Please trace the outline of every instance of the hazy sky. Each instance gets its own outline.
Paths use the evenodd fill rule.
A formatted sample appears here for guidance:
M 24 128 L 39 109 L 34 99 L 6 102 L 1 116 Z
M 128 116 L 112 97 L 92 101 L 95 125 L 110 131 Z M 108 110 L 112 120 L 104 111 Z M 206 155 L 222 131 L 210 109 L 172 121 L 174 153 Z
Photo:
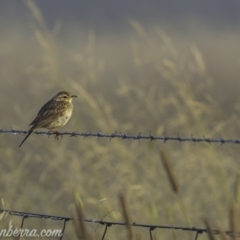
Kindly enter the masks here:
M 126 23 L 126 19 L 130 17 L 138 20 L 143 23 L 152 24 L 160 23 L 162 25 L 177 26 L 177 28 L 186 27 L 187 22 L 196 19 L 201 21 L 208 26 L 221 29 L 226 28 L 238 27 L 240 23 L 240 16 L 239 12 L 240 8 L 240 1 L 212 0 L 183 0 L 179 1 L 159 0 L 117 0 L 119 1 L 107 0 L 104 1 L 100 0 L 82 1 L 78 0 L 39 0 L 35 1 L 42 11 L 47 21 L 51 26 L 57 19 L 61 19 L 64 22 L 71 23 L 81 22 L 81 24 L 91 27 L 104 29 L 109 27 L 114 28 L 118 27 L 123 28 Z M 28 12 L 27 8 L 24 5 L 24 1 L 18 0 L 0 0 L 0 14 L 1 18 L 11 22 L 16 20 L 23 19 Z
M 49 29 L 52 29 L 56 21 L 60 20 L 63 24 L 61 30 L 58 40 L 66 43 L 68 47 L 76 48 L 74 42 L 79 45 L 83 43 L 83 39 L 87 34 L 89 30 L 93 30 L 97 37 L 98 43 L 98 47 L 103 49 L 98 53 L 104 57 L 109 64 L 106 68 L 111 72 L 110 64 L 120 65 L 120 58 L 129 59 L 129 50 L 124 52 L 121 50 L 129 46 L 129 38 L 135 33 L 129 23 L 130 19 L 137 20 L 147 31 L 152 28 L 157 27 L 163 29 L 176 44 L 181 44 L 188 47 L 195 43 L 207 64 L 207 68 L 212 75 L 219 81 L 223 82 L 227 79 L 233 82 L 238 82 L 240 58 L 240 47 L 239 49 L 240 35 L 239 27 L 240 25 L 240 0 L 231 1 L 221 0 L 183 0 L 179 1 L 159 0 L 93 0 L 89 1 L 71 0 L 36 0 L 35 2 L 41 11 Z M 30 30 L 31 14 L 23 0 L 0 0 L 0 26 L 2 37 L 0 43 L 3 49 L 7 43 L 12 49 L 18 45 L 20 41 L 18 39 L 22 32 Z M 109 43 L 110 53 L 108 57 L 105 50 Z M 24 39 L 22 39 L 21 48 L 28 48 L 27 44 L 24 45 Z M 21 37 L 29 39 L 30 35 Z M 6 57 L 2 57 L 1 61 L 5 61 Z M 123 57 L 115 54 L 127 55 Z M 121 49 L 116 53 L 117 48 Z M 115 46 L 112 44 L 116 41 Z M 224 92 L 226 88 L 222 88 Z

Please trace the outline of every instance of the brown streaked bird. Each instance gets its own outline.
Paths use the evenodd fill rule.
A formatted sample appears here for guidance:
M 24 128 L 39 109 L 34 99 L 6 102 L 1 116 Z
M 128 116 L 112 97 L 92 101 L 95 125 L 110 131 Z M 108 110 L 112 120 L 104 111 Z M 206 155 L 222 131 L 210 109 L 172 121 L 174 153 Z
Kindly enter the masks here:
M 55 129 L 62 127 L 67 123 L 70 118 L 72 114 L 73 109 L 72 98 L 74 97 L 78 97 L 75 95 L 71 95 L 69 92 L 65 91 L 61 91 L 45 104 L 42 107 L 39 111 L 36 117 L 30 124 L 31 128 L 29 129 L 28 133 L 19 146 L 20 147 L 27 139 L 32 133 L 35 130 L 39 128 L 45 128 L 52 132 L 56 133 L 57 136 L 58 132 Z

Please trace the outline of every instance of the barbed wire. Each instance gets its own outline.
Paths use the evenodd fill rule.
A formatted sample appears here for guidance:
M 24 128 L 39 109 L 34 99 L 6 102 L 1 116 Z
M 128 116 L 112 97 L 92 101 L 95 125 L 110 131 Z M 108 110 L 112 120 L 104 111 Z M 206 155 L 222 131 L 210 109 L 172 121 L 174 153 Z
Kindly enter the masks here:
M 212 143 L 218 143 L 222 145 L 225 144 L 240 144 L 240 139 L 225 139 L 221 137 L 217 138 L 208 138 L 204 136 L 202 137 L 194 137 L 193 135 L 190 137 L 182 137 L 178 135 L 176 137 L 168 136 L 166 134 L 163 136 L 154 136 L 150 133 L 149 135 L 141 135 L 141 132 L 136 135 L 131 135 L 120 132 L 120 133 L 115 132 L 110 134 L 105 134 L 100 131 L 101 132 L 94 133 L 88 132 L 90 133 L 81 133 L 77 132 L 73 131 L 75 132 L 60 132 L 56 135 L 61 136 L 63 136 L 67 135 L 71 137 L 85 137 L 83 138 L 91 137 L 95 137 L 99 139 L 102 138 L 109 138 L 110 140 L 114 138 L 126 139 L 139 140 L 146 140 L 153 141 L 160 140 L 164 142 L 165 143 L 169 141 L 186 142 L 201 143 L 199 142 Z M 19 134 L 21 135 L 25 135 L 29 132 L 28 131 L 18 130 L 12 130 L 14 129 L 8 130 L 0 129 L 0 134 L 5 134 L 10 133 L 15 135 Z M 56 133 L 51 132 L 39 131 L 35 131 L 34 134 L 39 135 L 48 135 L 48 136 L 56 134 Z
M 66 226 L 67 221 L 75 220 L 71 217 L 68 217 L 51 215 L 34 213 L 25 212 L 8 210 L 6 209 L 0 209 L 0 214 L 4 214 L 4 213 L 15 216 L 22 217 L 22 220 L 20 228 L 22 229 L 24 224 L 25 219 L 30 218 L 37 218 L 50 219 L 56 221 L 63 221 L 63 226 L 61 230 L 62 233 L 60 238 L 58 239 L 62 240 Z M 153 231 L 158 228 L 161 229 L 176 230 L 189 231 L 194 232 L 196 233 L 195 238 L 195 240 L 197 240 L 198 236 L 203 233 L 207 233 L 208 231 L 207 229 L 203 228 L 191 227 L 193 228 L 187 227 L 161 225 L 141 224 L 139 223 L 134 222 L 129 225 L 133 227 L 137 227 L 148 228 L 149 230 L 149 234 L 150 240 L 153 240 L 152 231 Z M 105 236 L 107 232 L 108 228 L 114 225 L 123 226 L 127 226 L 127 223 L 123 222 L 106 221 L 100 220 L 87 219 L 83 219 L 84 223 L 85 222 L 96 224 L 100 224 L 105 226 L 105 228 L 101 239 L 104 240 Z M 225 234 L 232 236 L 232 231 L 227 230 L 229 231 L 224 231 Z M 214 234 L 219 234 L 221 233 L 217 230 L 212 230 L 213 235 Z M 237 235 L 240 236 L 240 232 L 238 232 Z

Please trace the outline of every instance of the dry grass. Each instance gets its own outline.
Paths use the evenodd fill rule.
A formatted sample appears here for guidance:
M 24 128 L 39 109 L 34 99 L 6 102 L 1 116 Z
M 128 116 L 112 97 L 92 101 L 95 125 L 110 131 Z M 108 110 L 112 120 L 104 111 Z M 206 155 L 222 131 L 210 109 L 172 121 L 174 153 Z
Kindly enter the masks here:
M 213 98 L 209 92 L 218 87 L 208 74 L 206 65 L 200 51 L 195 47 L 190 47 L 189 53 L 182 53 L 168 36 L 159 29 L 148 31 L 135 21 L 130 22 L 135 36 L 129 40 L 132 52 L 131 64 L 124 69 L 106 69 L 103 56 L 97 56 L 98 39 L 90 30 L 86 44 L 79 39 L 75 40 L 81 46 L 73 51 L 59 40 L 57 34 L 59 25 L 55 25 L 54 32 L 48 29 L 40 10 L 32 1 L 26 1 L 32 16 L 28 42 L 18 42 L 29 46 L 29 50 L 24 54 L 20 51 L 16 53 L 21 67 L 15 68 L 8 64 L 0 70 L 1 83 L 1 109 L 3 114 L 0 120 L 1 128 L 11 128 L 25 129 L 43 103 L 58 91 L 64 89 L 68 90 L 79 96 L 75 104 L 74 114 L 70 122 L 64 129 L 70 131 L 102 131 L 108 133 L 119 131 L 135 134 L 139 132 L 160 135 L 167 133 L 172 136 L 178 133 L 185 136 L 194 135 L 237 137 L 238 118 L 234 111 L 227 117 L 218 100 Z M 121 221 L 125 215 L 120 211 L 110 211 L 119 208 L 117 196 L 123 189 L 128 199 L 128 210 L 132 221 L 145 223 L 186 226 L 186 218 L 191 226 L 204 226 L 201 220 L 204 215 L 211 221 L 221 219 L 223 229 L 227 229 L 228 217 L 227 207 L 233 198 L 237 198 L 237 190 L 232 191 L 239 168 L 239 146 L 224 146 L 186 143 L 180 144 L 168 142 L 165 147 L 171 156 L 171 161 L 180 186 L 179 192 L 185 211 L 179 207 L 179 199 L 169 187 L 164 168 L 159 160 L 159 142 L 144 142 L 113 139 L 113 141 L 64 137 L 57 143 L 52 137 L 32 135 L 22 149 L 17 148 L 22 136 L 2 135 L 0 140 L 1 150 L 0 184 L 1 192 L 0 196 L 5 202 L 5 209 L 61 215 L 68 215 L 74 203 L 73 192 L 77 192 L 81 197 L 86 218 L 101 219 L 108 211 L 107 220 Z M 26 228 L 60 227 L 59 223 L 51 222 L 43 221 L 26 221 Z M 124 239 L 124 235 L 118 227 L 112 227 L 108 234 L 110 239 Z M 89 234 L 95 232 L 97 240 L 105 229 L 91 225 L 86 225 Z M 162 238 L 174 238 L 168 231 L 155 230 L 154 234 L 160 233 Z M 66 239 L 74 234 L 73 226 L 68 223 L 66 230 Z M 116 40 L 105 54 L 111 56 L 111 49 L 119 46 Z M 187 233 L 177 232 L 176 239 L 186 238 Z M 137 228 L 143 239 L 149 234 Z

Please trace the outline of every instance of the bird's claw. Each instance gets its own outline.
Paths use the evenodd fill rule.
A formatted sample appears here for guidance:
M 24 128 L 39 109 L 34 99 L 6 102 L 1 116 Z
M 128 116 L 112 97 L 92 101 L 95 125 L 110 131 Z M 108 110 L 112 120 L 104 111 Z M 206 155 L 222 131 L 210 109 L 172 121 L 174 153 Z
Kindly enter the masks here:
M 54 138 L 55 140 L 59 140 L 59 132 L 55 131 L 54 134 Z

